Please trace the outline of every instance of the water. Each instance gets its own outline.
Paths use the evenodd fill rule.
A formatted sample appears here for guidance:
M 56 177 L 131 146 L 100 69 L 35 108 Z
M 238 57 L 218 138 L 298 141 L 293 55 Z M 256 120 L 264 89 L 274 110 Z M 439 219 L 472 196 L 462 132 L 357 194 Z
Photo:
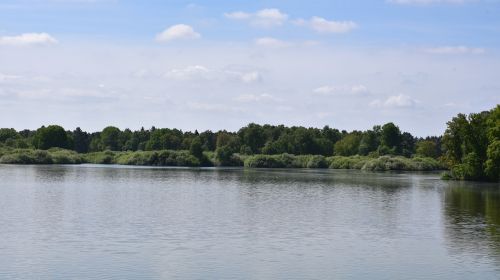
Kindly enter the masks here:
M 86 165 L 82 166 L 20 166 L 0 165 L 0 279 L 483 279 L 500 279 L 500 185 L 493 184 L 442 182 L 437 174 L 395 173 L 365 173 L 357 171 L 305 170 L 182 169 L 165 169 Z

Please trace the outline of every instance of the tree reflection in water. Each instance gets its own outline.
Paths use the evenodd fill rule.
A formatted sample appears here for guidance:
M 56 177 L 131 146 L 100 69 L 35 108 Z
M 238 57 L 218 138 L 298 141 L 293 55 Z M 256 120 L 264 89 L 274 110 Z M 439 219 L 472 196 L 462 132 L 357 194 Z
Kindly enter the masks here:
M 500 185 L 496 184 L 490 184 L 466 182 L 450 182 L 450 186 L 444 192 L 445 231 L 447 239 L 450 243 L 449 249 L 456 253 L 461 253 L 466 252 L 480 258 L 488 256 L 493 256 L 495 262 L 500 263 Z

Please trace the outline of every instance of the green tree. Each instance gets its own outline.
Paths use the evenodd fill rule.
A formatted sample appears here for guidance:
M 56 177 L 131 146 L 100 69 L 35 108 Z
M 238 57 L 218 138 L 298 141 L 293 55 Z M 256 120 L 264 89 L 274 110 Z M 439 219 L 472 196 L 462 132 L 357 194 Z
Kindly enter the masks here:
M 245 127 L 241 128 L 238 132 L 238 136 L 240 137 L 242 144 L 247 146 L 251 149 L 252 153 L 260 153 L 261 148 L 263 147 L 266 142 L 266 135 L 264 130 L 262 126 L 252 123 Z
M 494 181 L 499 181 L 500 179 L 500 142 L 499 140 L 495 140 L 488 146 L 487 153 L 487 159 L 486 163 L 485 172 L 488 177 L 489 178 Z
M 371 152 L 376 151 L 377 148 L 379 144 L 379 141 L 378 136 L 376 132 L 372 130 L 367 130 L 369 131 L 364 132 L 359 145 L 358 153 L 361 155 L 367 155 Z
M 360 132 L 356 132 L 356 131 L 349 134 L 348 134 L 334 145 L 334 149 L 335 155 L 346 156 L 356 155 L 358 153 L 360 144 L 362 137 L 362 133 Z
M 479 113 L 474 113 L 467 116 L 460 114 L 449 122 L 443 138 L 443 145 L 446 151 L 445 157 L 451 169 L 452 176 L 459 179 L 472 180 L 499 180 L 499 168 L 500 164 L 499 160 L 500 122 L 500 104 L 493 109 Z
M 416 154 L 423 157 L 428 157 L 437 158 L 438 156 L 437 146 L 435 142 L 433 141 L 428 140 L 424 140 L 417 143 Z
M 117 127 L 111 126 L 107 126 L 109 127 L 104 128 L 100 135 L 101 149 L 103 150 L 120 151 L 121 149 L 120 137 L 121 131 Z
M 203 158 L 203 153 L 202 142 L 200 138 L 201 137 L 196 137 L 191 141 L 190 148 L 190 153 L 194 156 L 199 159 Z
M 34 137 L 33 142 L 34 146 L 39 149 L 48 149 L 53 147 L 66 148 L 70 148 L 71 142 L 65 130 L 61 126 L 55 125 L 50 125 L 46 127 L 43 126 L 38 129 Z
M 15 129 L 11 128 L 1 128 L 0 131 L 0 142 L 4 142 L 9 139 L 16 139 L 20 137 L 20 136 Z
M 89 150 L 90 140 L 90 136 L 87 132 L 83 132 L 80 127 L 77 127 L 73 132 L 73 134 L 74 150 L 79 153 L 87 153 Z
M 394 123 L 390 122 L 382 126 L 381 131 L 381 144 L 379 145 L 386 147 L 390 153 L 397 154 L 400 152 L 401 146 L 402 137 L 400 129 Z

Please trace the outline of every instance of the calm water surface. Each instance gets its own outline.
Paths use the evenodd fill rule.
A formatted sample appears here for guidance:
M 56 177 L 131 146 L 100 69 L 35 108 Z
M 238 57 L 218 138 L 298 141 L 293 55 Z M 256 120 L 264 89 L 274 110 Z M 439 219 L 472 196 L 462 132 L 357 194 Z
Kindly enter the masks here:
M 357 171 L 205 169 L 162 169 L 88 165 L 80 166 L 20 166 L 0 165 L 0 279 L 483 279 L 500 279 L 500 185 L 440 181 L 438 174 L 392 173 L 365 173 Z

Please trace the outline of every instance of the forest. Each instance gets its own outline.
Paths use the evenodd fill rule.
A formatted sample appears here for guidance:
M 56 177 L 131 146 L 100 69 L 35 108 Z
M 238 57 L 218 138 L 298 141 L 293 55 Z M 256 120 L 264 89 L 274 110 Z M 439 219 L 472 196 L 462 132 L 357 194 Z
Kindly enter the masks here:
M 98 132 L 86 132 L 79 128 L 67 130 L 57 125 L 42 126 L 36 130 L 25 130 L 17 131 L 11 128 L 0 128 L 0 163 L 22 164 L 79 163 L 98 163 L 165 166 L 235 166 L 283 168 L 290 167 L 313 168 L 341 168 L 379 170 L 430 170 L 449 169 L 444 178 L 467 180 L 483 180 L 498 181 L 500 165 L 500 108 L 498 104 L 493 110 L 468 115 L 460 114 L 447 123 L 447 128 L 442 136 L 420 138 L 402 130 L 392 122 L 377 126 L 365 131 L 343 131 L 327 126 L 320 128 L 309 128 L 297 126 L 289 127 L 282 125 L 261 125 L 252 123 L 234 132 L 223 130 L 214 132 L 209 130 L 200 132 L 184 131 L 177 129 L 151 127 L 133 131 L 129 129 L 122 130 L 113 126 L 109 126 Z

